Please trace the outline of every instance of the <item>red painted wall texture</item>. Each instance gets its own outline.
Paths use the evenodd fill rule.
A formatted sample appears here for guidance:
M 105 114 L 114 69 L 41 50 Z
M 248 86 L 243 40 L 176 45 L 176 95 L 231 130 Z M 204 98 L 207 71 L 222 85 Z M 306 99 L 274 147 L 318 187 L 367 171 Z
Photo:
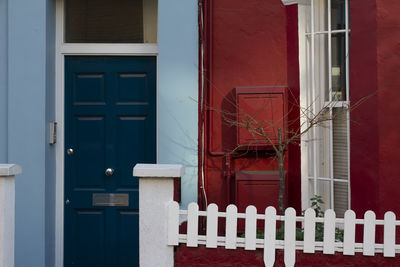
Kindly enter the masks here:
M 369 209 L 375 211 L 378 217 L 383 217 L 384 212 L 391 210 L 400 216 L 400 203 L 397 198 L 400 187 L 399 171 L 400 149 L 400 125 L 396 118 L 400 110 L 400 93 L 399 89 L 400 81 L 399 71 L 400 67 L 400 20 L 398 15 L 400 10 L 400 2 L 393 0 L 350 0 L 351 24 L 350 75 L 351 99 L 352 103 L 364 97 L 369 98 L 351 113 L 351 194 L 352 207 L 358 215 Z
M 215 202 L 223 209 L 228 204 L 227 171 L 225 154 L 235 147 L 235 129 L 226 125 L 221 117 L 221 110 L 234 111 L 232 102 L 233 88 L 240 86 L 288 86 L 291 91 L 292 102 L 299 98 L 297 18 L 297 5 L 284 7 L 280 0 L 264 1 L 220 0 L 207 2 L 207 28 L 206 67 L 207 98 L 210 109 L 205 133 L 207 141 L 204 145 L 206 152 L 205 166 L 206 189 L 209 203 Z M 350 5 L 351 28 L 350 41 L 350 98 L 352 105 L 365 97 L 365 102 L 351 112 L 350 137 L 350 153 L 351 207 L 359 217 L 367 210 L 374 210 L 380 218 L 388 210 L 392 210 L 400 217 L 400 201 L 396 200 L 400 186 L 398 163 L 400 159 L 400 125 L 396 119 L 400 108 L 400 20 L 398 14 L 400 10 L 400 0 L 351 0 Z M 298 213 L 301 209 L 300 151 L 298 145 L 291 145 L 284 166 L 288 171 L 288 204 L 295 207 Z M 277 163 L 261 153 L 234 157 L 231 170 L 277 170 Z M 234 203 L 233 180 L 230 188 L 231 202 Z M 297 113 L 293 112 L 289 119 L 295 118 Z M 199 203 L 204 204 L 199 191 Z
M 219 111 L 224 110 L 231 111 L 236 107 L 230 102 L 234 88 L 240 86 L 278 86 L 287 84 L 286 55 L 286 31 L 285 10 L 280 0 L 267 1 L 261 0 L 246 1 L 234 0 L 220 0 L 218 1 L 210 1 L 210 17 L 211 21 L 210 44 L 208 55 L 210 59 L 209 74 L 210 74 L 209 105 L 217 110 L 211 114 L 210 131 L 211 145 L 208 149 L 212 152 L 222 151 L 227 152 L 235 148 L 235 136 L 232 128 L 226 127 Z
M 280 0 L 254 0 L 250 1 L 234 0 L 220 0 L 218 1 L 206 1 L 208 30 L 206 55 L 207 59 L 207 98 L 209 107 L 206 134 L 207 141 L 205 145 L 206 153 L 205 166 L 206 187 L 208 203 L 217 203 L 223 210 L 229 203 L 234 203 L 234 177 L 232 177 L 230 188 L 226 163 L 226 154 L 232 151 L 236 146 L 236 129 L 228 125 L 222 117 L 222 113 L 231 113 L 235 111 L 234 94 L 234 88 L 241 86 L 284 86 L 293 91 L 289 95 L 292 102 L 294 98 L 298 98 L 299 90 L 298 81 L 297 8 L 285 8 Z M 289 174 L 289 205 L 294 206 L 300 211 L 300 163 L 298 146 L 294 145 L 289 148 L 285 162 L 285 167 Z M 278 170 L 277 161 L 272 157 L 261 151 L 257 153 L 250 153 L 233 156 L 231 174 L 238 170 Z M 199 204 L 205 204 L 199 190 Z M 296 118 L 293 111 L 290 119 Z
M 378 164 L 379 160 L 378 107 L 377 97 L 373 95 L 377 89 L 377 83 L 376 38 L 377 34 L 376 15 L 376 0 L 354 0 L 350 2 L 351 25 L 350 70 L 350 99 L 352 104 L 367 96 L 371 96 L 367 101 L 351 112 L 350 137 L 350 160 L 351 164 L 350 168 L 351 190 L 351 206 L 359 216 L 368 209 L 378 211 L 378 205 L 377 200 L 379 185 L 379 171 Z
M 400 110 L 400 20 L 399 16 L 400 10 L 400 1 L 392 0 L 377 0 L 377 70 L 378 94 L 379 146 L 379 190 L 378 202 L 381 214 L 387 210 L 392 210 L 400 217 L 400 201 L 398 201 L 400 186 L 400 170 L 399 166 L 400 158 L 400 124 L 398 120 Z
M 400 187 L 399 171 L 400 151 L 400 123 L 396 120 L 400 110 L 400 16 L 400 0 L 350 0 L 351 25 L 350 68 L 350 99 L 353 104 L 364 98 L 364 102 L 351 112 L 350 144 L 351 180 L 351 207 L 359 217 L 367 210 L 372 210 L 377 213 L 377 218 L 383 218 L 384 212 L 391 209 L 400 217 L 400 202 L 397 198 Z M 209 8 L 210 23 L 207 54 L 208 58 L 208 99 L 212 109 L 232 109 L 230 98 L 233 88 L 237 86 L 271 86 L 282 85 L 287 86 L 293 91 L 292 100 L 298 99 L 299 91 L 297 20 L 297 5 L 283 7 L 280 0 L 267 1 L 263 0 L 246 1 L 236 0 L 211 1 Z M 234 145 L 235 131 L 224 125 L 220 112 L 215 111 L 210 113 L 206 135 L 209 141 L 205 144 L 206 152 L 206 186 L 209 202 L 215 202 L 223 207 L 227 204 L 226 173 L 224 153 L 231 150 Z M 264 266 L 262 251 L 227 250 L 223 248 L 207 249 L 203 246 L 196 248 L 188 248 L 181 244 L 175 255 L 176 266 Z M 296 266 L 400 266 L 400 258 L 389 259 L 378 255 L 374 257 L 365 257 L 360 254 L 353 256 L 343 256 L 339 253 L 333 256 L 329 256 L 319 253 L 311 255 L 296 251 Z M 285 165 L 289 172 L 289 204 L 300 211 L 300 159 L 298 146 L 291 146 Z M 259 155 L 247 155 L 234 161 L 233 169 L 261 170 L 278 168 L 276 162 L 266 159 Z M 277 262 L 275 266 L 283 266 L 283 251 L 277 251 Z M 377 227 L 377 241 L 382 242 L 382 227 Z M 357 232 L 362 232 L 362 227 L 357 227 Z
M 300 128 L 300 123 L 298 119 L 300 111 L 298 107 L 295 103 L 299 103 L 299 95 L 300 91 L 299 84 L 299 62 L 298 39 L 298 10 L 297 5 L 290 5 L 286 7 L 287 43 L 287 62 L 288 88 L 290 89 L 289 98 L 289 103 L 292 111 L 289 114 L 288 120 L 292 122 L 291 129 L 295 131 Z M 289 179 L 288 184 L 288 205 L 295 208 L 297 212 L 301 212 L 301 176 L 300 153 L 300 146 L 297 144 L 291 144 L 288 149 L 289 153 L 289 158 L 288 175 Z

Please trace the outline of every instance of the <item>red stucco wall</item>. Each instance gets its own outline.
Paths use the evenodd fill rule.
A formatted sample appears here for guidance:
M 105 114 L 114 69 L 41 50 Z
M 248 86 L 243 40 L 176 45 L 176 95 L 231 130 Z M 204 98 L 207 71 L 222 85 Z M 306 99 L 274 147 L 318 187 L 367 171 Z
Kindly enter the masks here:
M 377 55 L 378 111 L 379 157 L 378 163 L 379 167 L 379 180 L 378 203 L 381 214 L 387 210 L 392 210 L 400 217 L 400 202 L 398 198 L 400 187 L 400 125 L 399 121 L 400 105 L 400 1 L 394 0 L 377 0 Z
M 397 198 L 400 187 L 399 170 L 400 151 L 398 148 L 400 144 L 400 124 L 396 121 L 400 110 L 400 75 L 400 20 L 398 15 L 400 11 L 400 2 L 393 0 L 350 0 L 351 23 L 350 78 L 351 98 L 352 104 L 363 97 L 369 98 L 351 113 L 351 178 L 352 208 L 359 214 L 370 209 L 376 212 L 378 217 L 382 217 L 385 211 L 391 210 L 400 216 L 400 203 Z
M 211 110 L 208 114 L 207 127 L 205 132 L 207 141 L 204 145 L 206 149 L 205 172 L 208 203 L 217 203 L 223 210 L 228 203 L 227 171 L 225 154 L 233 150 L 236 146 L 235 128 L 227 126 L 221 115 L 221 110 L 232 112 L 236 109 L 232 101 L 235 87 L 244 86 L 285 86 L 292 90 L 291 97 L 298 97 L 299 88 L 298 81 L 297 8 L 286 8 L 280 0 L 255 0 L 251 1 L 233 0 L 220 0 L 218 1 L 206 1 L 207 29 L 206 65 L 207 77 L 207 94 L 208 104 Z M 298 146 L 293 146 L 289 148 L 284 167 L 289 171 L 289 205 L 294 206 L 300 211 L 300 159 Z M 237 170 L 278 170 L 276 159 L 266 157 L 264 152 L 232 157 L 232 174 Z M 230 192 L 231 198 L 230 202 L 234 204 L 234 177 L 232 177 Z M 203 199 L 199 190 L 199 203 L 204 204 Z
M 350 70 L 350 99 L 353 104 L 364 98 L 364 102 L 351 112 L 350 134 L 351 207 L 359 217 L 367 210 L 373 210 L 380 219 L 387 210 L 392 210 L 400 217 L 400 202 L 396 199 L 400 188 L 399 170 L 400 154 L 400 125 L 396 120 L 400 111 L 400 16 L 400 0 L 350 0 L 351 23 Z M 208 63 L 209 100 L 213 107 L 221 108 L 234 87 L 252 85 L 287 85 L 293 92 L 294 98 L 298 98 L 298 86 L 297 5 L 283 7 L 280 0 L 266 1 L 259 0 L 250 2 L 237 0 L 227 1 L 214 1 L 209 11 L 212 18 L 207 54 L 209 58 Z M 206 135 L 212 141 L 205 145 L 208 151 L 206 159 L 206 184 L 209 200 L 223 206 L 227 204 L 227 198 L 224 159 L 218 152 L 230 151 L 235 136 L 230 136 L 230 129 L 224 128 L 219 113 L 213 113 L 210 117 L 214 125 L 208 127 Z M 262 250 L 253 251 L 216 249 L 190 248 L 180 245 L 175 254 L 176 266 L 264 266 Z M 306 254 L 296 251 L 296 266 L 400 266 L 400 258 L 383 258 L 381 254 L 374 257 L 365 257 L 360 254 L 353 256 L 313 254 Z M 289 204 L 300 210 L 300 178 L 299 149 L 291 146 L 286 166 L 289 171 Z M 276 169 L 276 163 L 248 156 L 235 161 L 233 169 Z M 277 262 L 275 266 L 283 266 L 283 250 L 277 252 Z M 377 227 L 377 242 L 382 242 L 382 227 Z M 358 232 L 362 233 L 362 228 L 357 227 Z
M 351 207 L 359 217 L 367 210 L 374 210 L 381 218 L 386 210 L 392 210 L 400 217 L 400 202 L 396 200 L 400 184 L 398 163 L 400 159 L 400 125 L 396 119 L 400 106 L 399 90 L 400 80 L 400 20 L 398 14 L 400 10 L 400 0 L 351 0 L 350 5 L 351 28 L 350 45 L 350 98 L 352 105 L 365 97 L 365 102 L 351 112 L 350 135 L 350 153 Z M 219 0 L 221 1 L 206 1 L 208 21 L 206 54 L 207 98 L 212 109 L 226 109 L 231 111 L 235 108 L 229 103 L 235 86 L 287 86 L 292 90 L 294 98 L 298 98 L 298 70 L 297 5 L 283 7 L 281 0 L 263 1 Z M 208 203 L 215 202 L 223 209 L 228 203 L 227 177 L 224 153 L 231 151 L 235 144 L 234 129 L 225 126 L 218 111 L 208 113 L 205 148 L 206 152 L 205 168 Z M 284 165 L 289 172 L 288 204 L 300 211 L 300 172 L 299 147 L 291 145 Z M 277 166 L 276 162 L 261 155 L 248 155 L 233 160 L 232 170 L 276 170 Z M 199 203 L 204 204 L 199 191 Z
M 291 93 L 289 95 L 289 103 L 299 103 L 299 96 L 300 92 L 299 83 L 299 61 L 298 38 L 298 10 L 297 5 L 290 5 L 286 7 L 287 43 L 287 63 L 288 85 Z M 300 154 L 300 146 L 297 144 L 290 144 L 288 150 L 289 150 L 288 183 L 288 204 L 299 212 L 301 209 L 301 177 Z M 297 105 L 291 105 L 291 111 L 288 120 L 295 123 L 290 127 L 292 131 L 299 129 L 300 125 L 298 118 L 300 111 Z
M 377 200 L 379 185 L 378 179 L 379 175 L 378 161 L 379 157 L 378 112 L 378 104 L 377 97 L 373 95 L 377 89 L 376 33 L 376 9 L 375 0 L 354 0 L 350 2 L 351 25 L 350 70 L 350 97 L 351 103 L 355 103 L 364 97 L 371 95 L 367 101 L 351 112 L 350 137 L 350 160 L 351 164 L 350 168 L 351 190 L 351 206 L 359 216 L 369 209 L 378 211 L 378 205 Z

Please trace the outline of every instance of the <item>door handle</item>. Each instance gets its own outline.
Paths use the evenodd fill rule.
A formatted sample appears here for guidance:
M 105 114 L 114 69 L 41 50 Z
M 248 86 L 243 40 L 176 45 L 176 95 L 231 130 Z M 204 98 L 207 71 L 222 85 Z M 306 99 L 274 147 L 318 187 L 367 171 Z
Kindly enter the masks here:
M 73 156 L 74 150 L 72 148 L 68 148 L 70 149 L 67 149 L 67 155 L 71 156 L 72 154 Z
M 107 168 L 105 171 L 105 175 L 108 176 L 112 176 L 114 173 L 114 169 L 110 168 Z

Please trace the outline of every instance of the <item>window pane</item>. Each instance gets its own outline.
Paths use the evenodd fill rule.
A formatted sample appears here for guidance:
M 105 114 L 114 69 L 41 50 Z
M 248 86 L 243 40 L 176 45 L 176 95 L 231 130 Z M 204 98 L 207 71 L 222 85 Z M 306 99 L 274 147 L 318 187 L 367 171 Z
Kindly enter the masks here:
M 345 43 L 345 36 L 344 32 L 339 34 L 333 34 L 332 37 L 332 100 L 341 101 L 346 101 L 347 98 L 346 93 L 346 66 Z
M 338 218 L 344 218 L 344 214 L 345 212 L 348 208 L 348 183 L 346 182 L 334 182 L 334 209 Z
M 69 43 L 133 43 L 156 42 L 157 30 L 157 0 L 145 0 L 146 4 L 141 0 L 66 0 L 65 40 Z
M 314 64 L 315 77 L 316 95 L 312 101 L 327 101 L 329 100 L 329 81 L 328 76 L 329 69 L 328 52 L 327 54 L 328 48 L 328 35 L 326 34 L 315 35 L 315 54 L 314 52 L 315 58 Z
M 305 14 L 305 18 L 304 25 L 305 25 L 304 30 L 306 33 L 310 33 L 311 31 L 311 0 L 305 0 L 304 6 L 308 8 L 305 8 L 304 10 Z
M 346 108 L 333 108 L 332 112 L 333 120 L 332 122 L 333 126 L 333 174 L 335 179 L 348 179 L 348 141 L 347 116 L 347 112 L 348 112 Z
M 327 31 L 328 29 L 328 10 L 327 1 L 325 0 L 314 0 L 314 30 L 315 32 L 322 31 Z
M 331 24 L 332 30 L 345 29 L 345 0 L 331 0 Z
M 331 203 L 330 205 L 331 199 L 331 193 L 330 186 L 331 182 L 329 181 L 321 180 L 317 180 L 317 186 L 318 194 L 316 195 L 320 195 L 322 198 L 324 202 L 325 203 L 321 205 L 321 208 L 324 210 L 331 208 Z

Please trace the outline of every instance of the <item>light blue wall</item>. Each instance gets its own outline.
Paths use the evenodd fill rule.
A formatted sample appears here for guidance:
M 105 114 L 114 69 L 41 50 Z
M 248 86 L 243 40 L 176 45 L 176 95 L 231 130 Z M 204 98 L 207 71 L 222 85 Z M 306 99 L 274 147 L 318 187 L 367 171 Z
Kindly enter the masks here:
M 54 63 L 54 34 L 54 0 L 0 0 L 0 162 L 8 162 L 20 164 L 23 168 L 23 173 L 16 178 L 16 210 L 15 267 L 33 266 L 37 267 L 46 266 L 53 267 L 54 260 L 55 198 L 55 154 L 54 147 L 48 145 L 48 123 L 54 120 L 54 82 L 55 78 Z M 197 199 L 197 98 L 198 94 L 197 0 L 159 0 L 159 46 L 158 69 L 158 127 L 159 163 L 180 163 L 186 166 L 186 174 L 182 181 L 182 198 L 184 206 Z
M 7 113 L 8 115 L 7 106 L 7 94 L 8 90 L 7 85 L 7 12 L 7 0 L 0 0 L 0 163 L 4 163 L 7 162 L 8 149 L 7 142 Z
M 47 267 L 53 267 L 55 260 L 55 215 L 56 209 L 55 205 L 56 201 L 56 183 L 56 162 L 55 145 L 51 146 L 48 144 L 49 136 L 49 129 L 46 132 L 46 152 L 46 166 L 45 170 L 46 174 L 45 183 L 45 193 L 46 197 L 45 206 L 45 262 Z M 45 122 L 47 128 L 50 122 L 55 121 L 55 6 L 56 0 L 47 0 L 47 6 L 46 41 L 46 115 Z
M 177 163 L 184 164 L 186 168 L 186 173 L 182 180 L 182 203 L 185 207 L 189 202 L 197 201 L 197 156 L 198 134 L 198 107 L 197 103 L 198 93 L 198 57 L 197 0 L 159 0 L 159 21 L 158 38 L 159 46 L 158 69 L 158 138 L 159 144 L 158 163 Z
M 8 161 L 22 165 L 23 173 L 16 178 L 15 259 L 15 267 L 37 266 L 38 267 L 45 266 L 46 253 L 45 249 L 46 245 L 52 238 L 54 226 L 51 221 L 50 217 L 54 217 L 50 202 L 54 202 L 54 196 L 49 192 L 54 191 L 54 182 L 48 182 L 54 178 L 54 161 L 47 143 L 48 124 L 47 119 L 51 118 L 50 114 L 54 112 L 48 104 L 54 101 L 49 93 L 54 89 L 54 54 L 54 34 L 48 26 L 52 21 L 53 6 L 54 0 L 13 0 L 8 2 Z

